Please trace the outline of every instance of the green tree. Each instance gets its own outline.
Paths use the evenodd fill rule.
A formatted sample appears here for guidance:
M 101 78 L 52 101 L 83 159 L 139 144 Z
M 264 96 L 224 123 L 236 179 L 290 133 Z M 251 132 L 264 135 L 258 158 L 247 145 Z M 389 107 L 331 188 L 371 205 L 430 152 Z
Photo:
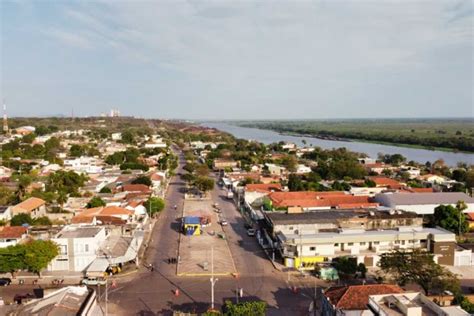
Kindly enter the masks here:
M 36 226 L 51 226 L 52 224 L 51 220 L 47 217 L 46 216 L 42 216 L 42 217 L 35 218 L 33 221 L 33 225 Z
M 282 160 L 282 165 L 290 172 L 295 172 L 297 168 L 298 164 L 298 162 L 295 156 L 291 155 L 286 155 Z
M 382 271 L 392 277 L 394 281 L 401 285 L 412 283 L 418 284 L 424 290 L 425 294 L 435 293 L 443 293 L 446 289 L 455 293 L 460 290 L 459 281 L 453 273 L 433 261 L 433 254 L 420 249 L 405 250 L 397 249 L 391 252 L 382 254 L 378 264 Z
M 70 149 L 69 152 L 72 157 L 80 157 L 84 155 L 85 151 L 84 147 L 80 145 L 76 144 L 73 144 Z
M 151 181 L 150 177 L 146 176 L 139 176 L 139 177 L 133 180 L 132 183 L 133 184 L 142 184 L 148 186 L 148 187 L 152 185 L 152 181 Z
M 0 272 L 4 273 L 11 272 L 15 272 L 19 270 L 26 269 L 25 262 L 25 249 L 24 245 L 18 244 L 17 245 L 11 246 L 4 248 L 0 248 Z
M 156 213 L 160 212 L 164 209 L 165 205 L 165 203 L 163 199 L 156 197 L 151 197 L 146 201 L 145 205 L 148 214 L 149 214 L 153 217 Z
M 131 130 L 127 130 L 123 132 L 122 133 L 122 142 L 126 144 L 135 144 L 135 133 Z
M 198 176 L 194 181 L 194 184 L 197 189 L 203 192 L 206 192 L 212 190 L 214 187 L 214 179 L 207 177 Z
M 35 240 L 25 244 L 25 252 L 24 261 L 25 265 L 30 272 L 38 273 L 40 276 L 40 272 L 47 267 L 51 260 L 53 260 L 59 253 L 59 249 L 56 243 L 49 240 Z
M 224 315 L 229 316 L 246 316 L 250 315 L 255 316 L 265 316 L 267 307 L 267 303 L 262 301 L 255 301 L 243 302 L 235 304 L 228 299 L 223 307 Z
M 104 202 L 100 197 L 95 196 L 87 203 L 86 208 L 93 208 L 97 207 L 106 206 L 105 200 Z
M 433 221 L 434 225 L 439 226 L 456 234 L 467 232 L 469 229 L 469 225 L 465 215 L 461 210 L 451 205 L 439 205 L 435 210 L 433 217 Z
M 357 262 L 356 258 L 345 256 L 341 257 L 338 257 L 333 260 L 333 265 L 340 275 L 348 277 L 350 277 L 354 276 L 357 271 Z
M 21 226 L 24 224 L 33 225 L 34 221 L 30 215 L 26 213 L 20 213 L 18 214 L 13 216 L 10 221 L 10 225 L 13 226 Z
M 99 192 L 100 193 L 112 193 L 112 190 L 108 187 L 106 186 L 102 188 Z
M 12 191 L 2 184 L 0 184 L 0 205 L 7 205 L 13 202 L 15 198 L 14 192 Z
M 357 265 L 357 273 L 358 271 L 361 275 L 361 278 L 365 278 L 366 277 L 367 269 L 364 263 L 363 264 L 362 262 Z

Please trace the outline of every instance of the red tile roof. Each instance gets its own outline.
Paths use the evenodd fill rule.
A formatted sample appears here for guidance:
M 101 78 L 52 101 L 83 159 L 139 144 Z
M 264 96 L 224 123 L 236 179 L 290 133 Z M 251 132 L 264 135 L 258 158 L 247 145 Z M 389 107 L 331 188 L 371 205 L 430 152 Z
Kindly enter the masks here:
M 404 186 L 397 181 L 393 179 L 386 177 L 379 177 L 375 176 L 373 177 L 369 177 L 369 179 L 375 182 L 377 186 L 383 186 L 394 189 L 399 189 L 403 187 Z
M 262 192 L 281 191 L 282 189 L 282 187 L 280 183 L 271 183 L 269 184 L 247 184 L 245 187 L 245 191 L 250 192 L 255 191 Z
M 27 233 L 27 229 L 26 227 L 18 226 L 3 226 L 5 227 L 0 227 L 0 238 L 20 238 L 25 234 Z
M 31 212 L 36 209 L 40 207 L 46 203 L 45 201 L 39 198 L 33 197 L 32 197 L 12 207 L 12 211 L 17 212 Z
M 324 294 L 329 301 L 333 305 L 338 309 L 343 310 L 363 310 L 367 309 L 368 299 L 370 295 L 392 294 L 397 293 L 402 293 L 405 291 L 396 285 L 384 284 L 374 284 L 372 285 L 368 285 L 346 286 L 329 288 Z
M 272 201 L 274 207 L 290 207 L 294 206 L 305 207 L 325 207 L 329 208 L 333 207 L 338 208 L 356 208 L 375 207 L 380 204 L 372 202 L 371 198 L 367 196 L 354 196 L 337 191 L 322 192 L 304 191 L 298 192 L 273 192 L 269 194 L 269 197 Z
M 122 186 L 121 189 L 124 192 L 138 192 L 149 193 L 151 192 L 147 185 L 141 184 L 126 184 Z

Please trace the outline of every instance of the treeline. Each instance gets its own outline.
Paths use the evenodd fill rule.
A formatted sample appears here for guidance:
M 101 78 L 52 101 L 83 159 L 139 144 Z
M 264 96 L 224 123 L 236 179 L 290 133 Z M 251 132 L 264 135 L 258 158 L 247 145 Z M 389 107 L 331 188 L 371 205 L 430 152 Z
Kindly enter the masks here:
M 467 134 L 466 135 L 459 131 L 454 135 L 446 135 L 439 132 L 433 132 L 431 136 L 418 134 L 416 130 L 413 130 L 409 133 L 384 132 L 378 129 L 374 131 L 359 130 L 356 126 L 353 131 L 345 129 L 346 130 L 334 130 L 322 129 L 315 126 L 310 126 L 282 123 L 264 123 L 256 122 L 254 123 L 242 124 L 242 126 L 253 127 L 273 130 L 282 133 L 292 133 L 304 135 L 311 135 L 317 137 L 325 137 L 352 139 L 365 141 L 382 142 L 397 144 L 417 145 L 432 148 L 436 147 L 453 149 L 461 151 L 474 152 L 474 138 Z

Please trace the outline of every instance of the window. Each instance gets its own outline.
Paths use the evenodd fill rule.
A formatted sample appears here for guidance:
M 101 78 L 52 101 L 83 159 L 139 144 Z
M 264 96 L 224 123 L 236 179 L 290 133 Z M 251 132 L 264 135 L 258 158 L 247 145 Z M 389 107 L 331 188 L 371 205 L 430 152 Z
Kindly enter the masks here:
M 348 245 L 349 246 L 353 246 L 355 244 L 353 242 L 349 242 Z
M 60 255 L 67 255 L 67 245 L 61 245 L 59 246 L 60 250 L 59 248 L 60 252 Z
M 289 230 L 293 230 L 293 227 L 291 226 L 290 225 Z
M 397 240 L 393 243 L 398 244 L 400 244 L 400 242 L 401 241 Z
M 374 245 L 378 245 L 381 243 L 378 241 L 374 241 L 373 243 Z
M 339 246 L 339 243 L 335 243 L 334 246 L 337 247 Z
M 84 246 L 84 252 L 89 252 L 89 246 L 90 245 L 86 244 Z
M 312 246 L 311 248 L 310 246 L 310 251 L 315 251 L 316 249 L 316 247 Z
M 366 242 L 360 242 L 361 247 L 362 246 L 366 245 Z

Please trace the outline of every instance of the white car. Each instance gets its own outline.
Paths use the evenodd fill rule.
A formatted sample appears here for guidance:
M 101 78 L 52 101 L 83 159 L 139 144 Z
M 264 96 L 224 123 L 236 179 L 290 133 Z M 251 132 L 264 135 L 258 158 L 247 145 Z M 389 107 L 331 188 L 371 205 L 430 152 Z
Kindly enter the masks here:
M 227 226 L 228 224 L 228 222 L 224 219 L 223 218 L 220 222 L 221 225 L 223 226 Z
M 247 235 L 251 237 L 255 236 L 255 231 L 256 233 L 255 229 L 251 228 L 247 230 Z

